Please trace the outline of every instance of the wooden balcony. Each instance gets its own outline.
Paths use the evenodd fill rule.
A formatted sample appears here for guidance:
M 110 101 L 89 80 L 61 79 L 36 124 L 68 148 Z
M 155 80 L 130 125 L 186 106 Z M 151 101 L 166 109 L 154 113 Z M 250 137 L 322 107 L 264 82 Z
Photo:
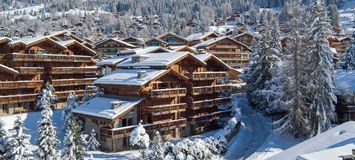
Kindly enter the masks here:
M 35 88 L 39 88 L 43 85 L 43 81 L 42 80 L 39 80 L 35 81 L 0 81 L 0 90 L 13 89 L 18 89 Z
M 130 126 L 117 128 L 112 129 L 108 128 L 100 128 L 100 134 L 101 136 L 110 138 L 115 139 L 126 137 L 129 137 L 130 134 L 133 129 L 137 127 L 137 125 L 132 125 L 134 126 Z M 165 130 L 177 128 L 185 127 L 187 122 L 186 118 L 182 118 L 184 119 L 172 120 L 164 122 L 160 122 L 155 124 L 147 124 L 143 125 L 146 130 L 154 130 L 158 129 L 161 130 Z
M 213 106 L 213 100 L 204 100 L 200 101 L 194 101 L 192 104 L 191 109 L 194 110 L 200 109 L 203 108 L 208 108 Z
M 213 92 L 213 87 L 211 86 L 202 86 L 200 87 L 193 87 L 191 92 L 193 96 L 194 95 L 199 95 L 208 94 L 212 94 Z
M 221 118 L 230 117 L 231 115 L 231 110 L 226 110 L 228 111 L 222 111 L 214 112 L 209 114 L 197 116 L 193 116 L 188 118 L 188 121 L 192 123 L 193 123 L 210 122 L 214 120 L 217 120 Z
M 174 113 L 178 112 L 182 112 L 186 111 L 186 105 L 187 107 L 186 103 L 182 103 L 178 104 L 170 104 L 164 105 L 152 106 L 148 106 L 147 109 L 146 107 L 147 111 L 152 112 L 153 115 L 160 115 Z
M 68 98 L 66 97 L 70 94 L 69 93 L 75 92 L 75 94 L 79 97 L 83 97 L 85 92 L 85 90 L 73 90 L 71 91 L 56 91 L 55 94 L 59 99 L 63 99 Z M 88 92 L 92 92 L 94 91 L 90 91 Z
M 15 53 L 11 54 L 11 59 L 16 62 L 72 62 L 89 63 L 91 62 L 91 58 L 90 56 L 72 55 L 51 54 L 20 54 Z
M 217 98 L 213 99 L 213 104 L 216 105 L 224 104 L 231 105 L 232 103 L 232 101 L 231 97 L 225 97 L 221 98 Z
M 12 95 L 4 96 L 0 96 L 0 104 L 12 104 L 16 103 L 31 102 L 35 101 L 35 100 L 37 96 L 37 94 L 21 94 L 17 95 Z
M 95 66 L 91 67 L 52 67 L 50 71 L 48 71 L 52 74 L 96 74 L 98 70 L 99 69 Z
M 167 89 L 161 89 L 151 90 L 151 97 L 154 98 L 163 98 L 178 97 L 185 96 L 186 94 L 186 88 L 171 88 Z
M 40 74 L 44 74 L 44 68 L 42 67 L 16 67 L 18 68 L 14 68 L 22 75 L 33 75 Z
M 217 85 L 213 86 L 213 92 L 216 93 L 220 93 L 227 90 L 227 91 L 231 89 L 231 86 L 229 85 Z
M 98 78 L 87 78 L 83 79 L 60 79 L 52 80 L 52 84 L 54 87 L 67 86 L 71 86 L 86 85 L 90 85 Z
M 190 74 L 186 74 L 186 76 L 193 80 L 207 80 L 222 79 L 226 77 L 226 72 L 197 72 Z

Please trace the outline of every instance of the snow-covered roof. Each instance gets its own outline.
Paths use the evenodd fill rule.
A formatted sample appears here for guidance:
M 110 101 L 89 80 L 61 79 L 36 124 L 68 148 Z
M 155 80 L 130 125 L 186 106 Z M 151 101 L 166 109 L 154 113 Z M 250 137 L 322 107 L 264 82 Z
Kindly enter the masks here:
M 119 69 L 105 76 L 100 78 L 93 83 L 96 85 L 123 85 L 138 86 L 142 86 L 155 79 L 158 78 L 168 72 L 168 70 L 164 70 L 142 69 Z M 142 72 L 143 71 L 145 75 L 141 78 L 138 77 L 138 73 Z
M 74 113 L 86 115 L 103 118 L 106 119 L 113 119 L 117 117 L 118 116 L 122 116 L 126 113 L 132 109 L 144 99 L 145 98 L 134 98 L 130 97 L 129 99 L 126 97 L 108 98 L 110 97 L 96 97 L 82 104 L 76 108 L 72 109 L 73 114 Z M 116 108 L 112 109 L 114 108 L 112 106 L 117 103 L 117 104 L 121 104 Z
M 75 42 L 75 40 L 66 40 L 64 41 L 57 41 L 58 43 L 64 46 L 66 46 Z
M 206 62 L 210 59 L 212 58 L 216 60 L 217 61 L 227 69 L 231 69 L 232 68 L 220 59 L 214 55 L 209 53 L 205 53 L 203 54 L 195 54 L 194 56 L 198 58 L 200 60 Z
M 248 46 L 231 38 L 226 36 L 221 36 L 223 37 L 219 37 L 207 40 L 208 41 L 204 41 L 193 46 L 195 48 L 201 48 L 201 47 L 203 48 L 209 46 L 222 40 L 227 39 L 237 43 L 245 47 L 250 50 L 251 50 Z
M 192 53 L 197 53 L 198 52 L 197 49 L 186 45 L 181 45 L 183 46 L 171 46 L 168 48 L 173 50 L 173 52 L 178 52 L 186 50 Z
M 355 71 L 353 70 L 347 71 L 340 69 L 339 69 L 335 71 L 335 84 L 336 88 L 342 91 L 351 91 L 351 92 L 355 91 Z
M 1 70 L 8 73 L 15 75 L 19 75 L 20 73 L 16 70 L 14 69 L 1 64 L 0 65 L 0 70 Z
M 189 35 L 186 39 L 189 41 L 192 41 L 201 40 L 206 37 L 213 34 L 218 34 L 215 32 L 212 31 L 208 32 L 202 32 L 194 34 Z
M 75 44 L 78 45 L 88 52 L 92 55 L 96 55 L 96 51 L 95 51 L 90 48 L 86 46 L 82 43 L 79 42 L 75 40 L 68 40 L 64 41 L 55 41 L 58 43 L 62 45 L 63 46 L 68 47 Z
M 10 45 L 15 45 L 19 43 L 21 43 L 27 46 L 32 44 L 46 40 L 47 40 L 59 46 L 63 49 L 66 49 L 66 47 L 56 41 L 55 41 L 47 36 L 40 36 L 36 37 L 26 36 L 28 37 L 23 37 L 17 40 L 9 42 Z
M 154 37 L 152 38 L 147 40 L 145 43 L 149 43 L 151 41 L 155 40 L 161 43 L 168 44 L 168 43 L 158 38 Z
M 298 158 L 304 160 L 327 160 L 325 159 L 334 160 L 342 160 L 342 157 L 339 156 L 352 155 L 352 149 L 355 149 L 355 144 L 348 144 L 346 145 L 329 149 L 326 149 L 321 151 L 310 153 L 300 155 Z
M 143 57 L 147 58 L 139 62 L 132 62 L 132 57 L 117 65 L 119 67 L 140 67 L 144 68 L 157 67 L 166 67 L 183 58 L 189 55 L 189 53 L 187 52 L 171 52 L 167 53 L 160 53 L 140 54 L 140 56 L 145 56 Z
M 326 154 L 330 154 L 333 150 L 329 150 L 329 149 L 333 149 L 350 144 L 354 144 L 355 142 L 355 123 L 354 121 L 350 121 L 345 123 L 344 123 L 325 132 L 307 140 L 292 147 L 276 155 L 269 158 L 269 160 L 290 160 L 301 159 L 302 154 L 304 156 L 310 153 L 316 153 L 314 154 L 309 154 L 312 155 L 316 155 L 323 156 L 314 152 L 324 151 L 323 154 L 328 153 Z M 323 158 L 319 157 L 316 157 L 317 160 Z M 342 148 L 337 148 L 340 149 Z
M 241 33 L 231 38 L 234 38 L 232 39 L 237 38 L 245 35 L 249 35 L 257 38 L 261 38 L 259 35 L 251 33 L 252 32 L 244 32 L 242 33 Z
M 170 32 L 167 32 L 162 34 L 156 37 L 159 39 L 160 39 L 164 37 L 169 35 L 180 39 L 184 41 L 189 41 L 187 39 L 174 33 Z
M 144 42 L 144 38 L 140 38 L 132 36 L 128 36 L 130 37 L 127 37 L 120 40 L 125 41 L 132 38 L 133 39 L 137 40 L 138 41 Z
M 163 47 L 159 46 L 149 46 L 144 48 L 140 48 L 125 50 L 121 51 L 117 54 L 123 54 L 121 55 L 130 54 L 142 54 L 153 53 L 159 51 L 169 52 L 171 51 Z
M 113 56 L 113 57 L 106 59 L 104 59 L 97 63 L 97 66 L 101 66 L 112 65 L 116 65 L 121 62 L 127 59 L 129 56 Z
M 11 41 L 11 39 L 7 37 L 0 37 L 0 43 L 4 43 L 5 42 L 6 43 Z
M 95 47 L 96 46 L 111 40 L 124 45 L 127 46 L 134 48 L 137 47 L 131 44 L 126 42 L 125 42 L 121 40 L 119 40 L 115 38 L 107 38 L 109 39 L 105 39 L 95 43 Z

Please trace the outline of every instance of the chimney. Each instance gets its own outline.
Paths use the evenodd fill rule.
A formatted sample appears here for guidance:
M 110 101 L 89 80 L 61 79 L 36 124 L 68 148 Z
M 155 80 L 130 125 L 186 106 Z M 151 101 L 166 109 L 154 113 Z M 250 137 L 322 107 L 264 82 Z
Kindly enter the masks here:
M 119 101 L 114 101 L 112 102 L 111 103 L 112 107 L 110 108 L 114 109 L 119 108 L 121 106 L 121 102 Z
M 140 78 L 142 78 L 146 76 L 146 71 L 144 70 L 140 71 L 137 72 L 137 77 Z
M 143 61 L 147 59 L 148 58 L 150 57 L 147 55 L 134 55 L 136 56 L 132 56 L 132 63 L 142 62 Z

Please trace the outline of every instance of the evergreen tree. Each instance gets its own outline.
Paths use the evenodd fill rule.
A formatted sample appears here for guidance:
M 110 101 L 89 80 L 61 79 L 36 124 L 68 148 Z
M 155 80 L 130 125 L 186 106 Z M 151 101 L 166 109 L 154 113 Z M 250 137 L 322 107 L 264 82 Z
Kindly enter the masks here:
M 5 144 L 7 133 L 5 129 L 3 128 L 5 124 L 4 125 L 3 121 L 0 120 L 0 160 L 5 152 Z
M 148 159 L 160 160 L 164 160 L 164 149 L 162 145 L 162 139 L 158 131 L 156 131 L 150 146 L 148 154 Z
M 36 103 L 36 108 L 39 109 L 43 109 L 40 107 L 45 106 L 46 106 L 46 104 L 42 104 L 42 102 L 45 102 L 50 101 L 48 102 L 52 105 L 56 103 L 58 99 L 57 100 L 57 96 L 54 94 L 54 90 L 55 91 L 53 86 L 48 82 L 45 84 L 45 88 L 43 88 L 37 98 Z M 43 100 L 46 99 L 47 99 L 47 100 Z M 51 107 L 53 106 L 49 106 Z
M 75 151 L 76 146 L 74 140 L 74 135 L 71 129 L 69 128 L 67 128 L 66 134 L 64 138 L 64 145 L 62 153 L 62 159 L 65 160 L 76 160 Z
M 332 122 L 336 121 L 335 120 L 335 108 L 334 103 L 336 100 L 334 93 L 334 85 L 333 81 L 334 77 L 333 66 L 333 54 L 330 49 L 329 44 L 327 41 L 327 37 L 331 34 L 331 27 L 324 5 L 318 0 L 316 0 L 313 5 L 310 27 L 310 37 L 308 47 L 307 71 L 309 75 L 309 79 L 308 88 L 311 96 L 310 103 L 311 114 L 309 114 L 309 119 L 311 130 L 310 135 L 311 137 L 321 133 L 327 130 L 332 127 Z
M 42 108 L 41 115 L 42 119 L 38 123 L 38 135 L 36 144 L 38 147 L 38 153 L 40 158 L 46 160 L 50 160 L 55 159 L 56 155 L 56 147 L 58 146 L 59 142 L 56 137 L 56 129 L 53 124 L 52 117 L 53 119 L 53 113 L 50 107 L 51 106 L 50 99 L 48 92 L 45 90 L 43 93 L 41 100 L 41 104 L 40 108 Z
M 352 40 L 346 54 L 345 55 L 343 69 L 348 70 L 346 71 L 351 70 L 355 70 L 355 41 L 353 38 Z
M 142 120 L 138 125 L 130 134 L 130 140 L 129 138 L 130 144 L 131 146 L 138 147 L 140 150 L 141 148 L 141 154 L 142 158 L 144 158 L 146 153 L 145 152 L 146 148 L 147 150 L 150 144 L 150 140 L 149 136 L 146 132 L 142 124 Z
M 29 136 L 23 133 L 24 126 L 23 121 L 18 115 L 18 117 L 16 121 L 15 121 L 13 129 L 10 131 L 15 131 L 15 134 L 11 136 L 6 144 L 5 148 L 6 152 L 4 156 L 6 160 L 27 160 L 29 157 L 31 153 L 28 150 L 28 145 L 30 145 L 29 138 Z
M 94 129 L 92 129 L 89 139 L 87 143 L 87 150 L 91 151 L 95 151 L 99 148 L 100 144 L 97 140 L 96 137 L 96 133 Z
M 62 122 L 63 124 L 62 129 L 65 130 L 66 130 L 67 127 L 69 123 L 69 119 L 71 118 L 72 114 L 71 110 L 74 108 L 75 108 L 79 105 L 78 102 L 77 95 L 74 93 L 70 93 L 67 98 L 67 101 L 64 107 L 64 109 L 62 113 Z
M 84 158 L 85 147 L 87 143 L 85 139 L 86 139 L 86 136 L 82 134 L 81 129 L 81 125 L 78 119 L 74 116 L 73 115 L 69 121 L 69 126 L 67 127 L 64 145 L 64 148 L 62 154 L 62 158 L 65 159 L 71 160 L 72 159 L 79 160 L 83 160 Z

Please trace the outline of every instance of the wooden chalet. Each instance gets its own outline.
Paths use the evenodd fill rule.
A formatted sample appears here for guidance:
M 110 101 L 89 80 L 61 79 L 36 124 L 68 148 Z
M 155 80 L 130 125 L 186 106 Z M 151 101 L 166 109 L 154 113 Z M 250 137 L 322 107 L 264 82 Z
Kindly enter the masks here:
M 128 149 L 129 143 L 129 135 L 141 119 L 149 134 L 159 131 L 168 140 L 187 136 L 218 128 L 228 120 L 230 116 L 231 97 L 228 93 L 230 86 L 225 84 L 224 82 L 229 66 L 216 58 L 211 58 L 211 55 L 202 55 L 196 56 L 187 52 L 170 52 L 166 53 L 156 53 L 135 55 L 116 65 L 119 69 L 95 81 L 94 84 L 103 90 L 104 95 L 93 99 L 73 110 L 74 114 L 84 121 L 85 131 L 90 132 L 93 128 L 97 132 L 99 141 L 103 149 L 109 151 L 115 151 Z
M 65 30 L 63 31 L 54 32 L 47 36 L 50 38 L 57 41 L 63 41 L 74 40 L 79 43 L 80 43 L 93 50 L 94 48 L 94 46 L 91 41 L 85 40 L 82 39 L 70 32 L 70 31 Z
M 261 39 L 257 36 L 252 34 L 253 33 L 248 32 L 244 32 L 240 34 L 239 34 L 232 38 L 233 39 L 246 45 L 250 47 L 252 46 L 252 41 L 253 43 L 254 38 Z
M 350 37 L 342 36 L 344 37 L 332 36 L 328 38 L 328 40 L 330 47 L 331 47 L 335 48 L 337 52 L 339 57 L 342 57 L 343 54 L 347 52 L 347 48 L 349 47 L 351 40 L 351 38 Z
M 56 108 L 62 107 L 69 93 L 74 92 L 81 98 L 84 94 L 85 86 L 91 84 L 96 79 L 97 73 L 96 61 L 91 58 L 97 53 L 86 47 L 76 40 L 62 41 L 56 41 L 46 35 L 41 37 L 25 37 L 0 45 L 2 49 L 0 53 L 0 114 L 11 114 L 35 110 L 35 102 L 37 95 L 46 82 L 51 83 L 55 89 L 55 93 L 59 99 Z
M 117 54 L 119 51 L 136 48 L 136 46 L 120 40 L 113 38 L 107 38 L 109 39 L 105 39 L 96 43 L 95 42 L 95 47 L 96 51 L 104 57 L 112 56 Z
M 246 45 L 240 42 L 228 37 L 224 36 L 225 37 L 220 37 L 211 39 L 200 43 L 193 46 L 194 48 L 199 49 L 203 49 L 209 53 L 213 54 L 214 55 L 233 68 L 237 69 L 245 67 L 248 64 L 249 60 L 249 54 L 251 53 L 251 49 Z
M 202 42 L 202 41 L 206 41 L 210 39 L 216 38 L 220 35 L 218 33 L 214 32 L 209 32 L 205 33 L 198 33 L 189 35 L 186 39 L 189 41 L 188 44 L 190 46 L 192 46 Z
M 137 47 L 144 47 L 145 44 L 144 39 L 135 37 L 134 36 L 130 36 L 128 37 L 121 40 L 121 41 L 131 44 Z
M 156 38 L 168 43 L 169 46 L 177 46 L 186 45 L 188 44 L 188 40 L 185 38 L 176 34 L 171 32 L 166 32 L 168 33 L 165 33 L 156 37 Z
M 150 39 L 149 39 L 146 41 L 145 42 L 146 46 L 156 46 L 167 47 L 169 44 L 166 42 L 160 39 L 154 37 Z

